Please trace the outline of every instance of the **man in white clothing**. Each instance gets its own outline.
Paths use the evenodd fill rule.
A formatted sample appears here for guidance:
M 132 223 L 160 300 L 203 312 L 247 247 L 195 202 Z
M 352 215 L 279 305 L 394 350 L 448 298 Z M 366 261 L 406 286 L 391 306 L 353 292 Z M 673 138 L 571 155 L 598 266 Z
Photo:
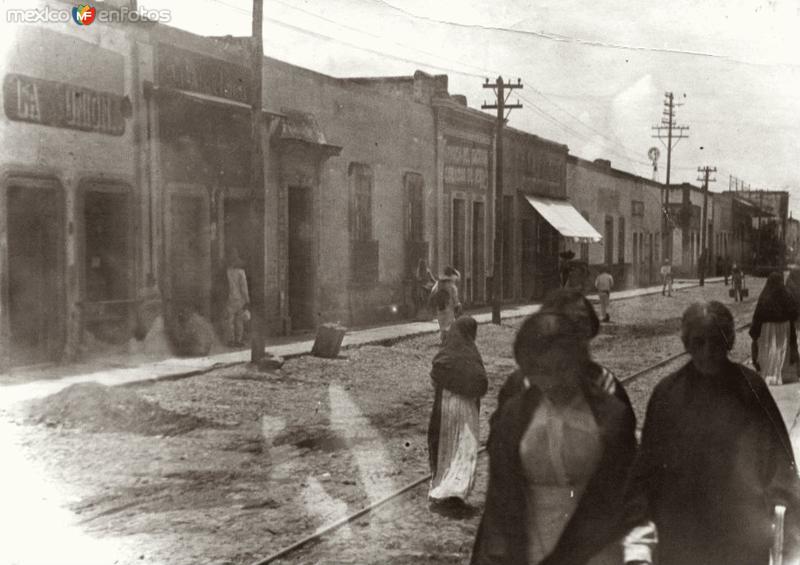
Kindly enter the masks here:
M 613 287 L 614 283 L 613 277 L 606 271 L 604 271 L 598 275 L 595 281 L 595 287 L 598 293 L 600 304 L 600 317 L 603 322 L 610 322 L 610 318 L 608 311 L 610 300 L 610 292 Z

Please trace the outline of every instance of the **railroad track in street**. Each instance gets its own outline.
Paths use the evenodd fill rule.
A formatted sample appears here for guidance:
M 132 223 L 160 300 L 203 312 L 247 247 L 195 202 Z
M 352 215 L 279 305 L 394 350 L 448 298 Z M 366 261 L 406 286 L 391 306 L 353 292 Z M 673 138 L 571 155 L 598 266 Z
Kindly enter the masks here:
M 431 474 L 419 478 L 373 503 L 320 529 L 264 558 L 251 563 L 251 565 L 267 565 L 288 557 L 313 543 L 321 540 L 329 534 L 371 513 L 377 509 L 412 492 L 421 485 L 431 480 Z M 624 384 L 629 384 L 668 366 L 677 360 L 688 357 L 688 353 L 684 351 L 667 357 L 632 374 L 621 377 L 620 382 Z M 751 324 L 747 323 L 735 328 L 737 334 L 749 328 Z M 482 445 L 479 450 L 479 455 L 486 453 L 486 446 Z

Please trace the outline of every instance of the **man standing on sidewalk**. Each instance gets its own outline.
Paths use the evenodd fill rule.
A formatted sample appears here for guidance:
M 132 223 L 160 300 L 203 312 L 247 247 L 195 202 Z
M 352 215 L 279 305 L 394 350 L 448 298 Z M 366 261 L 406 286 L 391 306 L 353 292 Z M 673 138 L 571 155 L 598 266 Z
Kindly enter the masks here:
M 600 310 L 601 320 L 604 322 L 610 322 L 610 317 L 608 313 L 610 298 L 610 292 L 613 287 L 614 283 L 613 277 L 606 271 L 602 271 L 597 277 L 595 281 L 595 288 L 597 288 L 600 305 Z
M 666 291 L 668 296 L 672 295 L 673 286 L 672 271 L 671 263 L 669 258 L 665 258 L 664 263 L 661 268 L 660 272 L 662 279 L 662 296 L 664 296 Z

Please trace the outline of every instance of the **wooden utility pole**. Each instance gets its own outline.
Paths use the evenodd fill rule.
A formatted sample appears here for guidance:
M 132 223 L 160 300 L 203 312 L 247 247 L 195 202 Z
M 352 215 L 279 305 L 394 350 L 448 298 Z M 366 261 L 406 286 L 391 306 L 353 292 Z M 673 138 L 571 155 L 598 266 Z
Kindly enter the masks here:
M 250 216 L 251 232 L 256 239 L 251 256 L 251 268 L 260 266 L 260 272 L 256 273 L 250 285 L 251 311 L 251 362 L 256 363 L 263 359 L 265 352 L 265 302 L 263 285 L 264 281 L 264 238 L 263 223 L 264 211 L 263 207 L 264 175 L 262 137 L 262 99 L 263 31 L 263 0 L 253 0 L 251 49 L 252 115 L 251 150 L 251 207 Z
M 664 108 L 660 125 L 650 128 L 656 132 L 652 137 L 660 140 L 663 145 L 666 134 L 667 164 L 665 190 L 662 200 L 664 208 L 663 212 L 662 233 L 663 240 L 662 250 L 663 256 L 672 259 L 672 223 L 669 217 L 669 190 L 671 170 L 671 155 L 673 147 L 681 140 L 690 137 L 685 133 L 690 126 L 679 126 L 675 124 L 675 108 L 682 105 L 674 102 L 674 96 L 672 92 L 665 92 Z
M 502 216 L 503 194 L 503 128 L 507 119 L 506 110 L 522 108 L 522 104 L 507 104 L 507 100 L 514 89 L 523 89 L 520 78 L 516 84 L 503 82 L 503 77 L 499 76 L 492 85 L 487 78 L 482 88 L 493 88 L 496 98 L 496 104 L 482 104 L 483 109 L 497 109 L 496 132 L 495 187 L 495 204 L 494 208 L 495 224 L 492 297 L 492 323 L 497 325 L 501 323 L 502 280 L 503 222 Z
M 699 263 L 699 286 L 704 286 L 705 273 L 709 259 L 706 246 L 708 223 L 707 215 L 709 182 L 716 182 L 716 179 L 709 179 L 710 172 L 716 172 L 716 167 L 705 167 L 698 167 L 698 172 L 703 173 L 703 178 L 697 180 L 703 180 L 703 207 L 701 221 L 701 241 L 700 245 L 701 251 L 701 259 Z

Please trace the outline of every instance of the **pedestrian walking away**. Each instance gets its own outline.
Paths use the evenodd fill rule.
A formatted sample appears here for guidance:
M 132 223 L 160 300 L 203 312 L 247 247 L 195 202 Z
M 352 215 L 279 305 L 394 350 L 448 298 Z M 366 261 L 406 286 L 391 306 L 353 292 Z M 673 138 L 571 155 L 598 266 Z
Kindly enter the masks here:
M 657 384 L 648 403 L 641 444 L 626 495 L 628 518 L 641 524 L 654 523 L 657 534 L 657 565 L 767 565 L 770 561 L 770 549 L 773 543 L 772 520 L 777 506 L 787 507 L 784 563 L 797 563 L 797 546 L 798 477 L 788 432 L 775 402 L 763 380 L 749 369 L 728 359 L 735 340 L 734 318 L 729 310 L 720 302 L 694 303 L 682 314 L 681 339 L 691 359 L 687 364 Z M 626 563 L 652 563 L 652 545 L 635 544 L 626 539 Z
M 595 281 L 595 287 L 598 293 L 600 305 L 600 317 L 603 322 L 610 322 L 610 316 L 608 311 L 610 303 L 610 293 L 615 281 L 609 272 L 605 271 L 598 275 Z
M 429 460 L 431 471 L 429 498 L 433 503 L 464 505 L 474 483 L 478 456 L 480 399 L 487 392 L 488 382 L 482 359 L 475 343 L 477 332 L 477 322 L 469 316 L 462 316 L 451 325 L 444 344 L 434 358 L 431 377 L 436 392 L 428 432 Z
M 732 296 L 736 302 L 742 302 L 744 295 L 745 281 L 745 277 L 744 273 L 737 263 L 734 262 L 731 270 Z
M 784 284 L 782 272 L 774 272 L 769 275 L 757 303 L 748 335 L 752 338 L 751 351 L 753 364 L 769 386 L 782 384 L 782 374 L 785 361 L 789 357 L 792 365 L 797 363 L 797 348 L 790 345 L 797 342 L 795 323 L 798 316 L 798 306 Z
M 671 262 L 669 258 L 665 258 L 662 266 L 660 270 L 662 281 L 662 296 L 666 295 L 671 297 L 673 289 L 673 282 L 672 267 Z
M 437 320 L 439 324 L 441 343 L 444 343 L 449 327 L 461 313 L 462 307 L 459 298 L 458 286 L 461 276 L 459 272 L 452 267 L 449 266 L 444 269 L 444 274 L 437 282 L 434 286 L 431 292 L 430 299 L 431 305 L 437 313 Z
M 635 424 L 624 404 L 595 384 L 599 378 L 592 372 L 586 327 L 556 313 L 538 312 L 524 321 L 514 342 L 514 354 L 524 378 L 524 391 L 505 402 L 493 420 L 489 443 L 489 482 L 484 510 L 471 559 L 472 565 L 545 564 L 582 564 L 601 565 L 622 563 L 620 540 L 627 531 L 623 502 L 624 484 L 635 455 Z
M 243 262 L 235 248 L 231 254 L 226 272 L 228 285 L 228 294 L 225 315 L 225 338 L 228 345 L 232 347 L 241 347 L 243 343 L 245 324 L 250 319 L 248 285 Z

